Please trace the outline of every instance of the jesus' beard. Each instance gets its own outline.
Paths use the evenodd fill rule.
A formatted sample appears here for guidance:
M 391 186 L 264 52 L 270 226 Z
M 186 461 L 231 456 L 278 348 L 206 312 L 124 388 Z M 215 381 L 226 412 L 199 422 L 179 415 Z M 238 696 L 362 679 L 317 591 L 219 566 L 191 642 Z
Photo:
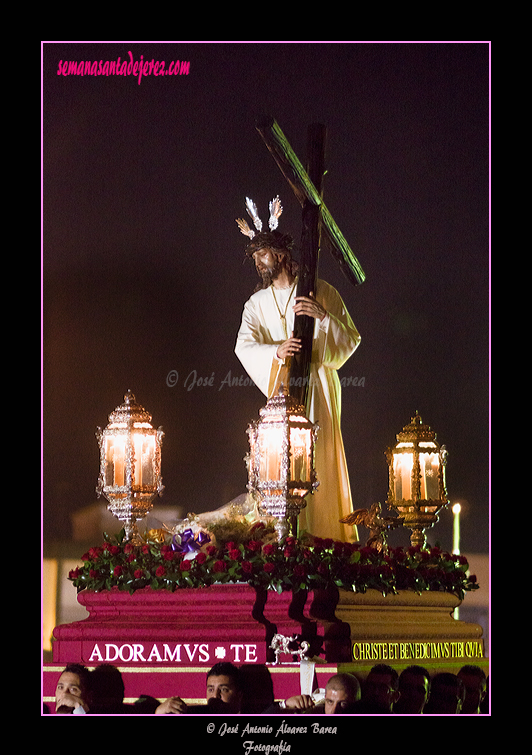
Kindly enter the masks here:
M 282 261 L 276 260 L 271 268 L 265 266 L 261 266 L 258 270 L 259 274 L 261 277 L 261 282 L 257 286 L 255 290 L 256 291 L 268 288 L 278 276 L 281 271 L 282 267 Z

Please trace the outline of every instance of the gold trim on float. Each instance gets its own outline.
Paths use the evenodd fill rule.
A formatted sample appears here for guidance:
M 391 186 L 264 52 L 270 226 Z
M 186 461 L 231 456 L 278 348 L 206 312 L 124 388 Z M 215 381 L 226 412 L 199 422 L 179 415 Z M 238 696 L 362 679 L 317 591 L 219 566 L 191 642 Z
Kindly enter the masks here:
M 210 670 L 210 666 L 207 665 L 199 667 L 183 667 L 179 666 L 173 667 L 145 667 L 141 666 L 137 667 L 115 667 L 122 673 L 202 673 Z M 291 665 L 271 666 L 266 664 L 266 666 L 271 673 L 281 674 L 288 673 L 299 673 L 300 668 L 299 664 Z M 337 666 L 326 666 L 316 662 L 316 671 L 331 673 L 336 673 Z M 43 669 L 46 673 L 62 672 L 68 663 L 61 666 L 48 666 Z M 96 669 L 97 665 L 85 666 L 90 670 Z M 261 666 L 265 664 L 255 664 Z

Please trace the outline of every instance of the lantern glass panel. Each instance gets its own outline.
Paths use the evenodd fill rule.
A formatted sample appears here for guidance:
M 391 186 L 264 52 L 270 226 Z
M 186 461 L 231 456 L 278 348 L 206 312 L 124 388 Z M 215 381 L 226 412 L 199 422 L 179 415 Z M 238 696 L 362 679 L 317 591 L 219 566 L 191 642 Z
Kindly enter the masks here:
M 125 485 L 125 450 L 126 440 L 124 436 L 120 435 L 109 435 L 106 439 L 106 450 L 105 457 L 106 461 L 105 470 L 105 486 L 111 486 L 120 487 Z
M 141 432 L 133 432 L 133 444 L 135 461 L 134 468 L 134 478 L 136 486 L 154 486 L 155 443 L 155 439 L 154 435 L 148 435 Z
M 280 426 L 270 424 L 268 425 L 264 424 L 259 426 L 257 444 L 260 449 L 259 471 L 258 472 L 259 480 L 263 482 L 270 481 L 279 481 L 282 477 L 282 454 L 284 434 L 284 428 Z
M 109 436 L 105 438 L 105 462 L 103 480 L 103 486 L 108 487 L 114 484 L 114 439 Z
M 290 449 L 291 453 L 290 466 L 290 477 L 293 482 L 299 480 L 305 482 L 310 481 L 310 434 L 309 430 L 305 428 L 291 427 L 290 432 Z
M 401 452 L 394 455 L 394 486 L 395 500 L 411 500 L 412 496 L 412 473 L 414 456 L 412 452 Z
M 438 453 L 420 453 L 419 457 L 421 481 L 420 496 L 422 500 L 438 500 L 440 496 L 439 493 L 439 457 Z

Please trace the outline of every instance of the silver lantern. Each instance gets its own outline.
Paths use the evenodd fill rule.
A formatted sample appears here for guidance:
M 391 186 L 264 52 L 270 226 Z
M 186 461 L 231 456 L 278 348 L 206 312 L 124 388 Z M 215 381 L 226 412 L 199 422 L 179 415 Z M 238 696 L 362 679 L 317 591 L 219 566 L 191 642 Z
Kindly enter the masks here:
M 276 527 L 279 539 L 289 534 L 296 534 L 298 513 L 306 506 L 305 497 L 317 489 L 318 484 L 314 463 L 314 448 L 319 427 L 306 417 L 304 408 L 281 387 L 278 393 L 272 397 L 260 411 L 260 419 L 249 425 L 248 429 L 250 452 L 246 458 L 248 469 L 248 490 L 259 498 L 259 514 L 276 517 L 277 521 Z
M 133 394 L 129 390 L 124 397 L 124 403 L 116 408 L 109 416 L 109 423 L 103 431 L 98 427 L 96 435 L 98 439 L 100 451 L 100 472 L 96 490 L 99 496 L 103 494 L 109 502 L 108 509 L 123 523 L 126 539 L 134 544 L 141 542 L 137 527 L 137 521 L 146 517 L 152 507 L 154 497 L 162 494 L 163 489 L 161 473 L 161 445 L 164 434 L 161 428 L 155 429 L 151 424 L 152 417 L 144 408 L 137 403 Z

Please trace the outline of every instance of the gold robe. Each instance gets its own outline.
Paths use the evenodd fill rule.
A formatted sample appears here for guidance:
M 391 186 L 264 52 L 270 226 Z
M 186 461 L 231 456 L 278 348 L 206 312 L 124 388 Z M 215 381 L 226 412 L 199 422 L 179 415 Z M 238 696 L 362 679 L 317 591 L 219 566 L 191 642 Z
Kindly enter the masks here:
M 357 537 L 356 528 L 340 525 L 339 520 L 352 512 L 352 505 L 350 484 L 341 432 L 341 388 L 337 372 L 354 352 L 361 339 L 338 292 L 324 281 L 318 279 L 316 297 L 328 313 L 322 321 L 316 320 L 306 409 L 308 418 L 320 425 L 315 451 L 315 462 L 319 486 L 317 492 L 307 497 L 307 506 L 299 516 L 299 528 L 319 537 L 347 541 Z M 284 313 L 286 307 L 286 325 L 288 336 L 292 334 L 294 323 L 293 306 L 296 292 L 291 293 L 291 288 L 275 289 L 275 296 L 271 287 L 254 293 L 245 305 L 234 351 L 250 377 L 268 399 L 277 390 L 281 380 L 286 384 L 286 365 L 276 357 L 277 348 L 286 338 L 279 310 Z

